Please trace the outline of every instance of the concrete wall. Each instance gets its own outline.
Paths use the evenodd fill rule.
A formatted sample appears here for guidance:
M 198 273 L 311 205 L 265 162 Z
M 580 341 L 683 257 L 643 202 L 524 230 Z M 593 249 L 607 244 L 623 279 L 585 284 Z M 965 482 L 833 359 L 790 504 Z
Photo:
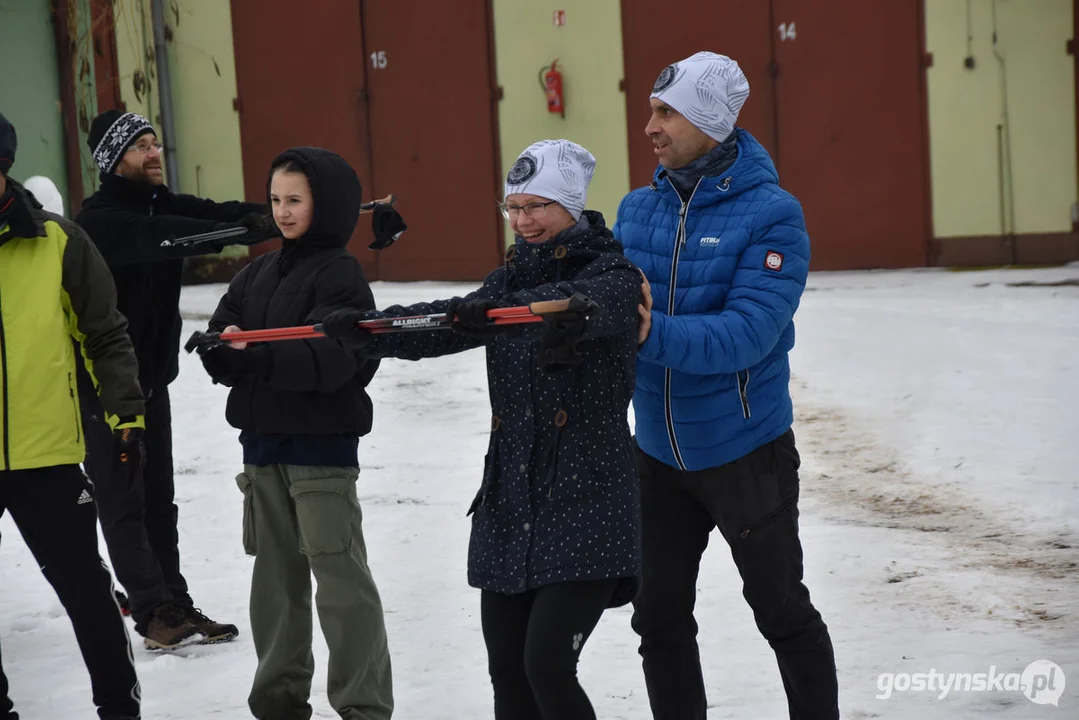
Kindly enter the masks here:
M 223 200 L 242 198 L 243 192 L 239 123 L 232 101 L 236 96 L 235 62 L 233 58 L 230 4 L 216 0 L 175 0 L 166 4 L 166 23 L 172 36 L 168 43 L 179 186 L 173 190 Z M 149 117 L 161 135 L 160 85 L 153 56 L 154 44 L 150 0 L 124 0 L 116 5 L 116 37 L 122 96 L 127 109 Z M 150 92 L 136 92 L 134 78 L 139 71 L 151 79 Z
M 128 111 L 139 113 L 156 125 L 160 124 L 157 75 L 153 54 L 154 43 L 149 0 L 122 0 L 113 6 L 116 39 L 117 59 L 120 76 L 121 97 Z M 146 88 L 137 88 L 136 73 L 141 73 L 150 81 Z
M 230 5 L 222 0 L 175 0 L 165 4 L 171 90 L 178 182 L 172 190 L 221 201 L 242 199 L 244 195 L 239 120 L 233 105 L 236 88 Z M 116 7 L 124 6 L 116 18 L 117 46 L 123 100 L 129 110 L 140 113 L 151 119 L 163 141 L 159 84 L 153 55 L 154 41 L 150 0 L 122 0 Z M 138 71 L 151 78 L 150 92 L 136 93 L 133 79 Z M 246 256 L 247 247 L 230 245 L 220 256 Z
M 173 110 L 177 141 L 177 159 L 181 191 L 220 201 L 242 199 L 244 195 L 239 118 L 232 104 L 237 92 L 233 46 L 230 4 L 221 0 L 173 0 L 178 12 L 169 14 L 167 21 L 172 31 L 172 39 L 169 45 Z

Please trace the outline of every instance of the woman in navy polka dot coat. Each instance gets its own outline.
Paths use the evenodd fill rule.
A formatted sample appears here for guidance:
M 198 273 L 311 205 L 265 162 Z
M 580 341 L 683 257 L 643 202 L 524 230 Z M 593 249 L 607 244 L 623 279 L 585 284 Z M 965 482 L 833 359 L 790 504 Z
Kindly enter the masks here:
M 417 360 L 486 346 L 492 425 L 482 482 L 469 511 L 473 524 L 468 556 L 468 582 L 481 590 L 481 615 L 494 691 L 496 718 L 571 720 L 596 717 L 575 676 L 578 655 L 605 608 L 625 605 L 635 596 L 640 565 L 640 526 L 637 472 L 627 413 L 635 382 L 637 308 L 641 298 L 641 278 L 598 213 L 583 210 L 586 189 L 595 165 L 591 155 L 581 147 L 563 140 L 538 142 L 524 152 L 507 176 L 505 211 L 516 236 L 502 266 L 488 275 L 481 288 L 463 297 L 362 314 L 344 309 L 324 321 L 327 334 L 359 343 L 366 355 Z M 579 364 L 549 368 L 543 350 L 545 324 L 508 326 L 495 333 L 485 326 L 486 310 L 570 297 L 580 292 L 599 305 L 579 340 Z M 455 330 L 373 335 L 356 327 L 356 320 L 442 312 L 456 315 Z

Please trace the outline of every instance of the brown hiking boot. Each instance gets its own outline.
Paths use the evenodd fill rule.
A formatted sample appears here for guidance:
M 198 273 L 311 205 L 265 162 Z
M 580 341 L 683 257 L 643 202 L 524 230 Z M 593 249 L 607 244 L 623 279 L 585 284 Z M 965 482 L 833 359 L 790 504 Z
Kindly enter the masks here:
M 230 641 L 238 636 L 238 629 L 235 625 L 218 623 L 205 616 L 198 607 L 185 607 L 185 620 L 196 627 L 203 636 L 198 644 L 216 644 Z
M 150 650 L 170 650 L 200 642 L 203 637 L 201 629 L 188 620 L 185 608 L 174 603 L 166 603 L 156 608 L 148 625 L 144 640 L 145 647 Z

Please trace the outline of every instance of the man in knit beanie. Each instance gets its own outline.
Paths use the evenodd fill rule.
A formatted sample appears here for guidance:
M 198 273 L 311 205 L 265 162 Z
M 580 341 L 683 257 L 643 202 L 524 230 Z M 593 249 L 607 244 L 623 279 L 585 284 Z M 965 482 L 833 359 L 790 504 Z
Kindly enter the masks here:
M 711 52 L 699 52 L 661 70 L 649 99 L 652 115 L 644 129 L 659 161 L 650 186 L 634 190 L 622 200 L 614 230 L 628 257 L 645 272 L 645 300 L 640 307 L 636 391 L 633 399 L 641 485 L 643 574 L 641 590 L 634 602 L 633 628 L 641 636 L 640 653 L 654 716 L 703 720 L 708 706 L 696 638 L 697 623 L 693 613 L 700 556 L 716 526 L 730 546 L 759 629 L 775 652 L 792 719 L 834 720 L 839 717 L 835 659 L 828 630 L 803 583 L 802 549 L 798 532 L 799 458 L 791 428 L 793 418 L 788 354 L 794 343 L 793 318 L 805 287 L 810 261 L 810 244 L 800 203 L 780 187 L 777 171 L 765 148 L 736 122 L 751 88 L 736 60 Z
M 225 242 L 253 244 L 278 235 L 265 205 L 254 203 L 213 201 L 175 192 L 164 185 L 162 150 L 151 122 L 138 114 L 114 109 L 99 114 L 92 123 L 87 142 L 100 172 L 100 189 L 84 201 L 76 220 L 87 231 L 110 267 L 117 287 L 119 309 L 129 321 L 128 330 L 138 355 L 139 379 L 147 399 L 144 468 L 135 478 L 118 472 L 109 455 L 111 434 L 85 373 L 80 373 L 79 386 L 86 429 L 87 455 L 84 467 L 97 488 L 102 528 L 116 576 L 128 594 L 136 629 L 150 649 L 171 649 L 190 643 L 227 641 L 238 635 L 235 625 L 215 623 L 196 609 L 180 567 L 172 450 L 169 385 L 177 375 L 181 323 L 179 307 L 184 257 L 220 252 Z M 243 228 L 248 232 L 224 241 L 186 246 L 162 246 L 165 241 L 227 228 Z
M 128 149 L 144 136 L 151 136 L 146 147 L 154 146 L 160 152 L 160 146 L 156 144 L 156 134 L 148 119 L 134 113 L 113 109 L 100 114 L 93 120 L 88 136 L 88 143 L 95 162 L 103 173 L 113 173 L 120 162 L 124 160 Z M 155 184 L 161 184 L 160 175 L 161 164 L 159 154 L 156 162 L 148 163 L 148 167 L 155 170 Z

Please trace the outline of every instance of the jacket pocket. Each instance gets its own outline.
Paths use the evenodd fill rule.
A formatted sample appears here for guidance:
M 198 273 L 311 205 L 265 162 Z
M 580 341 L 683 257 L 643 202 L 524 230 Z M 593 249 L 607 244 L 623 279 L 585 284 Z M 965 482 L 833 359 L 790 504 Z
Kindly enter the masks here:
M 253 511 L 253 479 L 245 473 L 240 473 L 236 478 L 236 482 L 243 496 L 242 542 L 245 553 L 252 556 L 257 555 L 257 549 Z
M 466 513 L 466 517 L 471 515 L 484 504 L 491 489 L 498 480 L 500 472 L 499 451 L 499 441 L 500 437 L 499 430 L 501 422 L 498 416 L 494 416 L 492 420 L 492 427 L 488 450 L 484 460 L 484 471 L 480 489 L 475 496 Z
M 542 492 L 541 499 L 549 506 L 566 506 L 590 502 L 590 498 L 594 492 L 608 492 L 610 488 L 600 486 L 607 481 L 605 472 L 596 473 L 588 453 L 581 449 L 582 443 L 579 438 L 567 433 L 561 437 L 549 466 L 546 471 L 548 479 L 545 488 L 541 488 Z
M 354 539 L 360 535 L 359 526 L 362 520 L 355 488 L 358 472 L 355 468 L 332 468 L 341 474 L 316 477 L 293 478 L 289 484 L 289 491 L 294 503 L 299 537 L 299 550 L 308 557 L 346 552 L 351 548 Z
M 748 399 L 748 387 L 750 379 L 750 373 L 748 369 L 737 372 L 737 380 L 738 392 L 744 419 L 749 419 L 751 416 L 751 411 Z
M 73 378 L 73 374 L 69 371 L 68 375 L 69 385 L 69 392 L 73 408 L 75 427 L 75 441 L 80 443 L 81 437 L 81 421 L 78 403 L 75 392 L 75 383 Z

